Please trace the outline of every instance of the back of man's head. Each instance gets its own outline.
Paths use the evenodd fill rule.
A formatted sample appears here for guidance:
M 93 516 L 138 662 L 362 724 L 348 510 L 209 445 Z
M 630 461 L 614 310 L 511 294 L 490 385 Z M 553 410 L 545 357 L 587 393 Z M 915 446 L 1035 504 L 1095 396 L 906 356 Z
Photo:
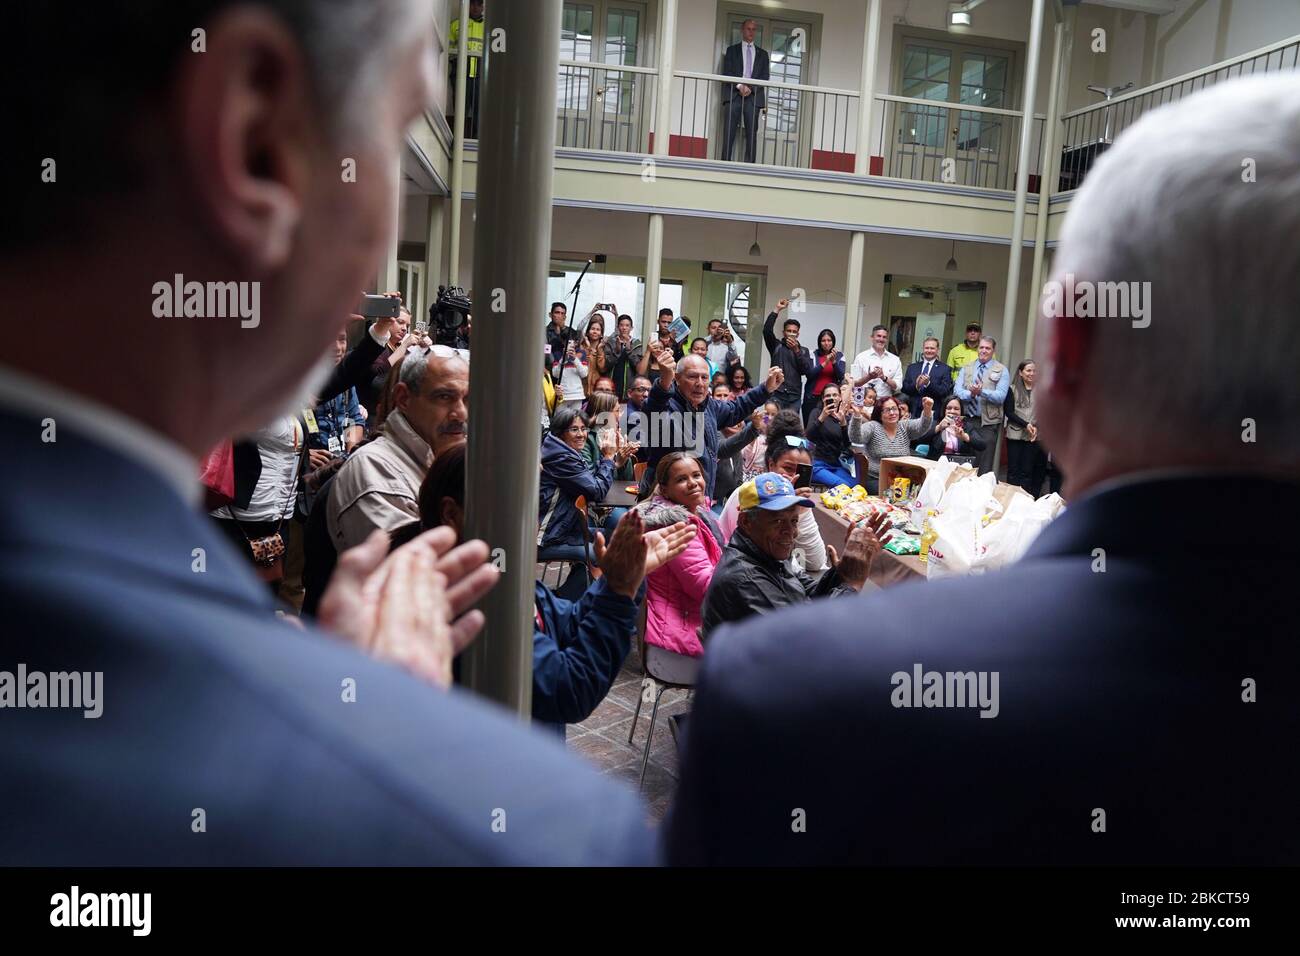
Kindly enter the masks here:
M 1228 82 L 1151 113 L 1124 132 L 1101 158 L 1070 203 L 1051 277 L 1063 292 L 1056 304 L 1077 313 L 1069 284 L 1095 283 L 1094 311 L 1129 299 L 1124 316 L 1049 316 L 1050 288 L 1037 340 L 1039 423 L 1065 474 L 1084 476 L 1077 490 L 1114 475 L 1146 468 L 1178 466 L 1225 468 L 1242 472 L 1295 474 L 1300 465 L 1300 390 L 1293 379 L 1300 366 L 1300 338 L 1287 328 L 1300 296 L 1300 81 L 1291 75 Z M 1100 284 L 1121 283 L 1120 293 Z
M 428 6 L 413 0 L 135 0 L 128 4 L 20 4 L 11 11 L 6 30 L 17 42 L 0 63 L 0 103 L 14 142 L 0 153 L 0 173 L 14 188 L 7 196 L 0 295 L 16 312 L 34 312 L 71 253 L 77 257 L 82 282 L 64 295 L 68 330 L 77 339 L 111 326 L 95 368 L 73 370 L 33 350 L 0 344 L 0 361 L 117 409 L 197 451 L 238 430 L 256 428 L 283 409 L 356 303 L 391 232 L 398 163 L 407 127 L 428 101 L 433 67 Z M 148 374 L 152 364 L 157 388 L 148 397 L 120 385 Z

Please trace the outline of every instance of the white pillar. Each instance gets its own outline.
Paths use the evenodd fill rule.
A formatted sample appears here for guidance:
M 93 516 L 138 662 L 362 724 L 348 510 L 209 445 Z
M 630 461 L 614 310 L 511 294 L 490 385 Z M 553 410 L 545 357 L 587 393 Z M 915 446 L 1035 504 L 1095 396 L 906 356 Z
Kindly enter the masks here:
M 468 49 L 469 0 L 460 0 L 460 32 L 457 56 L 451 185 L 451 226 L 448 280 L 449 285 L 462 285 L 459 280 L 465 124 L 464 120 L 466 97 Z M 484 64 L 481 60 L 479 81 L 482 85 L 486 80 Z M 482 105 L 482 88 L 480 88 L 480 114 Z
M 427 226 L 425 250 L 426 306 L 436 300 L 436 289 L 439 284 L 446 285 L 447 281 L 443 271 L 444 236 L 446 203 L 444 197 L 435 194 L 429 197 L 427 203 Z
M 659 307 L 658 299 L 662 265 L 663 214 L 651 213 L 649 218 L 645 280 L 645 296 L 641 339 L 647 348 L 654 339 L 655 324 Z
M 1043 153 L 1040 169 L 1041 176 L 1032 278 L 1024 353 L 1025 358 L 1031 357 L 1037 324 L 1042 289 L 1047 229 L 1050 210 L 1050 197 L 1058 182 L 1063 128 L 1060 118 L 1071 65 L 1074 26 L 1078 7 L 1072 6 L 1065 11 L 1065 18 L 1056 22 L 1053 49 L 1053 65 L 1047 115 L 1043 137 Z
M 1027 197 L 1033 119 L 1043 19 L 1044 0 L 1033 0 L 1029 33 L 1029 42 L 1026 62 L 1015 198 L 1001 339 L 1003 355 L 1009 357 L 1012 353 L 1016 315 L 1021 259 L 1023 254 L 1024 220 Z
M 378 272 L 378 285 L 377 292 L 382 293 L 397 290 L 399 281 L 398 270 L 398 247 L 400 239 L 400 225 L 402 217 L 402 188 L 403 178 L 401 170 L 401 163 L 399 158 L 393 201 L 393 214 L 391 218 L 392 226 L 388 244 L 385 250 L 385 257 Z
M 859 176 L 868 174 L 871 151 L 871 137 L 874 107 L 874 85 L 877 66 L 881 12 L 881 0 L 868 0 L 866 12 L 859 93 L 859 106 L 854 171 Z M 845 293 L 846 303 L 844 333 L 840 347 L 850 362 L 857 351 L 859 306 L 866 233 L 858 231 L 851 234 Z
M 661 0 L 660 7 L 658 69 L 655 86 L 654 139 L 653 156 L 669 156 L 671 113 L 671 94 L 674 64 L 677 0 Z M 647 345 L 652 341 L 659 304 L 658 298 L 662 267 L 663 214 L 651 213 L 648 220 L 647 251 L 645 273 L 645 298 L 640 339 Z

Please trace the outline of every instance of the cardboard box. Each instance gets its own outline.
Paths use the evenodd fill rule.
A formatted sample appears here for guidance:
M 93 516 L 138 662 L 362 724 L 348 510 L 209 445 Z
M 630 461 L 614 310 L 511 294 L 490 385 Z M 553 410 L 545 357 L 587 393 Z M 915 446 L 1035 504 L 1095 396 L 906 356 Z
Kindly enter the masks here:
M 881 459 L 880 468 L 880 481 L 879 486 L 882 496 L 895 477 L 904 477 L 911 480 L 913 490 L 918 489 L 925 479 L 930 469 L 936 466 L 939 462 L 913 456 Z M 999 502 L 1004 512 L 1009 506 L 1012 499 L 1018 495 L 1030 497 L 1021 487 L 998 481 L 992 496 Z M 975 469 L 965 466 L 958 466 L 948 478 L 944 488 L 950 487 L 957 481 L 976 474 Z
M 895 477 L 904 477 L 911 481 L 913 489 L 919 489 L 929 472 L 939 462 L 913 456 L 881 459 L 879 475 L 879 488 L 882 496 L 890 486 Z M 959 466 L 950 476 L 944 487 L 949 487 L 958 480 L 976 474 L 975 469 L 965 466 Z

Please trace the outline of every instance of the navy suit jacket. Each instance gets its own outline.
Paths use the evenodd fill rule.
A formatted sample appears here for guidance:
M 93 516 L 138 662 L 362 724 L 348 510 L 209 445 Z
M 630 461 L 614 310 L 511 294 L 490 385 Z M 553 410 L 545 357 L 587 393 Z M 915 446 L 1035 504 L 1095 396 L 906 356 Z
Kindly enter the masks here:
M 8 454 L 7 487 L 0 499 L 0 602 L 6 618 L 1 670 L 103 672 L 103 716 L 87 720 L 80 710 L 0 710 L 0 865 L 349 864 L 617 864 L 649 862 L 654 854 L 639 800 L 564 750 L 561 742 L 463 691 L 442 693 L 323 634 L 278 623 L 270 593 L 207 518 L 188 507 L 158 475 L 59 424 L 56 443 L 42 444 L 39 420 L 0 412 L 0 439 Z M 195 809 L 204 810 L 206 833 L 192 830 Z M 343 702 L 346 679 L 355 681 L 355 702 Z
M 665 828 L 669 862 L 681 864 L 1300 864 L 1300 765 L 1293 747 L 1300 738 L 1300 643 L 1283 604 L 1300 574 L 1300 484 L 1222 476 L 1144 481 L 1083 498 L 1043 531 L 1023 560 L 999 573 L 892 587 L 883 592 L 795 607 L 718 629 L 710 640 L 685 740 L 681 784 Z M 981 719 L 977 708 L 895 708 L 895 675 L 919 664 L 928 672 L 999 672 L 999 716 Z M 1213 506 L 1231 488 L 1234 500 L 1269 504 L 1268 533 L 1248 541 L 1217 534 Z M 1255 681 L 1256 703 L 1244 702 L 1246 680 Z M 947 608 L 945 623 L 927 612 Z
M 930 380 L 924 388 L 917 388 L 916 381 L 924 366 L 924 361 L 914 362 L 906 368 L 902 384 L 901 391 L 906 394 L 913 417 L 919 417 L 921 408 L 921 399 L 926 396 L 930 397 L 934 400 L 937 417 L 942 417 L 941 402 L 953 393 L 954 384 L 950 368 L 940 359 L 936 359 L 930 373 Z
M 725 52 L 721 73 L 728 76 L 743 77 L 744 63 L 742 44 L 737 43 L 728 47 Z M 767 51 L 755 44 L 751 79 L 770 81 L 770 59 Z M 765 109 L 767 86 L 752 86 L 756 110 Z M 722 84 L 722 99 L 724 103 L 729 103 L 733 97 L 741 98 L 734 84 Z

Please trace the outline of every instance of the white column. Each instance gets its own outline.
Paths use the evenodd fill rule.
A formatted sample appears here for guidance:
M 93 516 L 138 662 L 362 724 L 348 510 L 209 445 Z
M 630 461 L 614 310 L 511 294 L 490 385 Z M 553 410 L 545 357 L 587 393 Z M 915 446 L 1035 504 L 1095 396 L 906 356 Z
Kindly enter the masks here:
M 426 298 L 426 306 L 436 300 L 436 289 L 439 284 L 446 285 L 447 281 L 443 271 L 444 231 L 446 218 L 445 213 L 446 204 L 445 198 L 439 195 L 431 195 L 427 202 L 427 226 L 425 250 Z
M 448 281 L 449 285 L 462 285 L 459 280 L 465 124 L 464 120 L 466 97 L 468 49 L 469 0 L 460 0 L 460 31 L 457 56 L 451 185 L 451 225 Z M 481 60 L 479 83 L 484 84 L 486 80 L 484 64 Z M 480 124 L 482 121 L 482 87 L 480 87 Z
M 658 299 L 662 265 L 663 226 L 664 222 L 662 214 L 652 213 L 649 217 L 645 279 L 645 296 L 641 334 L 641 340 L 647 347 L 654 338 L 659 303 Z
M 661 0 L 660 7 L 658 71 L 656 75 L 656 88 L 653 156 L 669 156 L 671 113 L 671 93 L 674 64 L 677 0 Z M 659 305 L 658 298 L 662 266 L 663 215 L 651 212 L 648 218 L 647 251 L 645 273 L 645 297 L 641 333 L 641 340 L 648 345 L 652 338 Z
M 1021 259 L 1023 255 L 1024 217 L 1026 208 L 1033 119 L 1043 19 L 1044 0 L 1033 0 L 1025 74 L 1014 208 L 1001 339 L 1003 356 L 1011 356 L 1014 338 Z
M 1051 194 L 1058 184 L 1063 127 L 1060 117 L 1071 64 L 1074 26 L 1078 7 L 1072 6 L 1065 11 L 1065 18 L 1056 22 L 1053 49 L 1053 66 L 1047 114 L 1043 138 L 1043 154 L 1040 166 L 1041 179 L 1031 288 L 1024 353 L 1025 358 L 1031 357 L 1037 324 L 1041 294 L 1044 278 L 1043 272 Z
M 860 81 L 857 135 L 854 170 L 856 175 L 868 175 L 871 150 L 871 136 L 874 107 L 874 86 L 878 55 L 881 9 L 881 0 L 868 0 L 866 12 Z M 866 233 L 858 231 L 851 234 L 845 293 L 846 303 L 844 334 L 840 346 L 850 362 L 856 353 L 858 337 L 858 315 Z
M 385 257 L 378 272 L 378 285 L 377 292 L 382 293 L 398 290 L 398 247 L 400 239 L 400 224 L 402 216 L 402 188 L 403 178 L 401 170 L 401 163 L 399 158 L 393 201 L 393 213 L 391 219 L 392 226 L 388 244 L 385 250 Z

